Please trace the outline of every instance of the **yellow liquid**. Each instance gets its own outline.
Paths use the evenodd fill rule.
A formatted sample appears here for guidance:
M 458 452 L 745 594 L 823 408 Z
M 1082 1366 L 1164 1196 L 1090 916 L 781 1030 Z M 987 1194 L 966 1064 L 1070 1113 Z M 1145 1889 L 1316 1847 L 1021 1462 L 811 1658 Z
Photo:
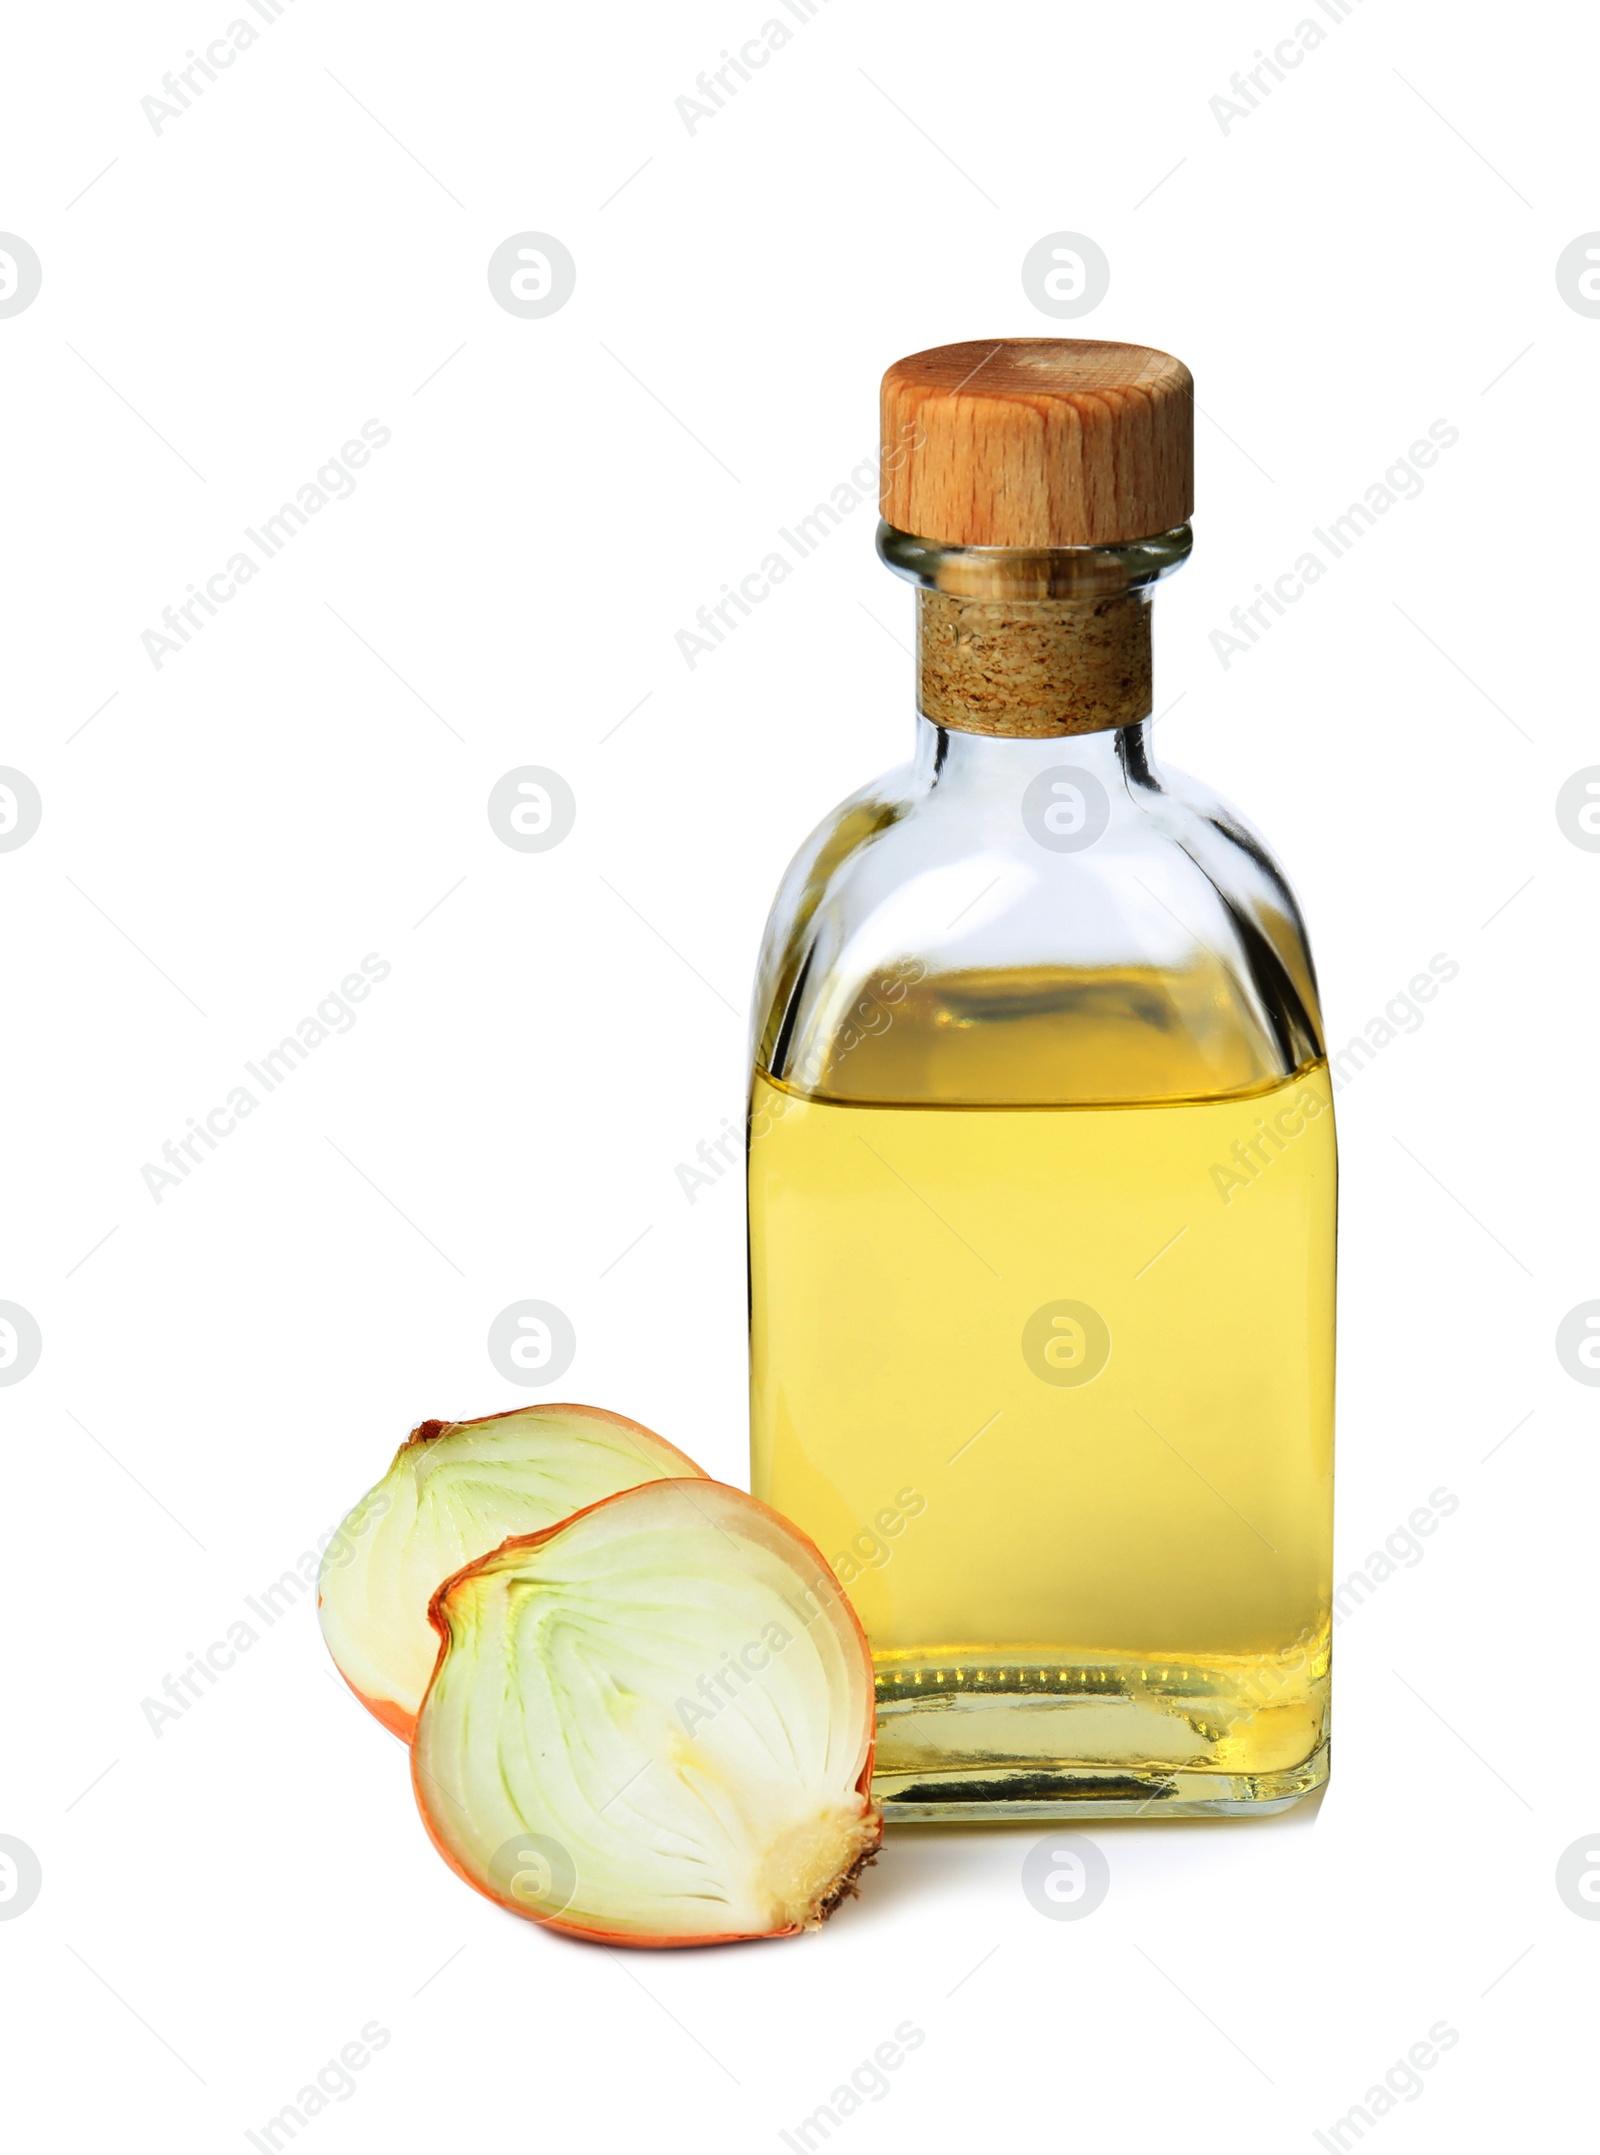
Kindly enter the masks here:
M 885 1105 L 802 1096 L 757 1074 L 750 1151 L 753 1487 L 815 1540 L 849 1592 L 875 1652 L 879 1694 L 878 1790 L 901 1815 L 930 1817 L 1279 1807 L 1324 1778 L 1331 1549 L 1335 1153 L 1328 1071 L 1316 1062 L 1287 1082 L 1215 1099 L 1120 1106 Z

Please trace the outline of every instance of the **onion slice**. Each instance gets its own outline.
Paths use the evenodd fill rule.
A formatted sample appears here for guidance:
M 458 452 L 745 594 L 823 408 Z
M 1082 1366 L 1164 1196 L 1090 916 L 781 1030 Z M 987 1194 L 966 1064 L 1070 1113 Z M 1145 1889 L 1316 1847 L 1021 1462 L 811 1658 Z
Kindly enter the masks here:
M 550 1527 L 600 1499 L 642 1482 L 703 1474 L 686 1455 L 641 1424 L 590 1406 L 542 1404 L 467 1422 L 424 1421 L 398 1451 L 385 1476 L 346 1517 L 324 1553 L 318 1587 L 322 1630 L 334 1662 L 356 1696 L 392 1731 L 408 1742 L 437 1657 L 438 1641 L 429 1621 L 429 1601 L 442 1580 L 512 1536 Z
M 871 1658 L 859 1623 L 817 1548 L 761 1502 L 714 1480 L 663 1480 L 610 1497 L 549 1531 L 515 1538 L 442 1584 L 429 1610 L 442 1644 L 412 1745 L 414 1787 L 425 1824 L 441 1854 L 468 1883 L 509 1910 L 577 1936 L 639 1946 L 674 1946 L 778 1936 L 816 1927 L 848 1892 L 881 1841 L 881 1816 L 870 1795 L 875 1701 Z

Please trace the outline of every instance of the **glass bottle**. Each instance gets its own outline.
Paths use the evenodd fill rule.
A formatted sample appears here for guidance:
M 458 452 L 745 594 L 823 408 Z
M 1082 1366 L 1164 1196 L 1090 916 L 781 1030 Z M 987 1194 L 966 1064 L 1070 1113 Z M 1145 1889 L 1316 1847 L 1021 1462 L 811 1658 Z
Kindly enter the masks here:
M 912 760 L 845 801 L 800 849 L 771 912 L 757 983 L 749 1141 L 753 1489 L 814 1538 L 852 1598 L 874 1650 L 879 1699 L 876 1789 L 892 1818 L 1271 1812 L 1325 1780 L 1330 1626 L 1335 1165 L 1331 1096 L 1311 961 L 1295 899 L 1261 838 L 1209 790 L 1151 762 L 1150 596 L 1189 551 L 1192 392 L 1186 368 L 1143 347 L 1019 339 L 917 354 L 884 377 L 884 560 L 918 587 L 919 706 Z

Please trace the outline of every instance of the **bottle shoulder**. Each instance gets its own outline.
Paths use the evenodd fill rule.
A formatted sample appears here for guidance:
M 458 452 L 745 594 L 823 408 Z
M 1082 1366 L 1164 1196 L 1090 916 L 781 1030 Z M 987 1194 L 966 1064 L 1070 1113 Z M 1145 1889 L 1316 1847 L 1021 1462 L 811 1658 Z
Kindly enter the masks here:
M 906 764 L 856 791 L 813 830 L 786 872 L 768 923 L 757 979 L 752 1048 L 757 1068 L 794 1090 L 847 1100 L 974 1104 L 1052 1104 L 1224 1097 L 1268 1088 L 1323 1054 L 1314 971 L 1299 910 L 1287 880 L 1261 835 L 1211 789 L 1181 773 L 1155 773 L 1103 736 L 1065 742 L 985 744 L 1029 753 L 975 755 L 953 779 L 936 763 Z

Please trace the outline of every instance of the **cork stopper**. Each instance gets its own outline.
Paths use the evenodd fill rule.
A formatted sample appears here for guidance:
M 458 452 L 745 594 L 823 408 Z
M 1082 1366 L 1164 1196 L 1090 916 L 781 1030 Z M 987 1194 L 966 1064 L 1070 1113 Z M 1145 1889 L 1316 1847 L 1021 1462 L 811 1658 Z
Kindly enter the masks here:
M 882 382 L 882 508 L 884 521 L 899 531 L 947 545 L 1024 548 L 1059 548 L 1124 544 L 1181 526 L 1192 515 L 1193 429 L 1192 377 L 1183 363 L 1165 352 L 1133 344 L 1067 339 L 999 339 L 945 345 L 897 360 Z
M 917 624 L 918 708 L 934 724 L 953 730 L 1014 738 L 1059 738 L 1135 724 L 1150 715 L 1154 703 L 1149 595 L 1141 590 L 1112 598 L 1078 601 L 982 601 L 920 591 Z

